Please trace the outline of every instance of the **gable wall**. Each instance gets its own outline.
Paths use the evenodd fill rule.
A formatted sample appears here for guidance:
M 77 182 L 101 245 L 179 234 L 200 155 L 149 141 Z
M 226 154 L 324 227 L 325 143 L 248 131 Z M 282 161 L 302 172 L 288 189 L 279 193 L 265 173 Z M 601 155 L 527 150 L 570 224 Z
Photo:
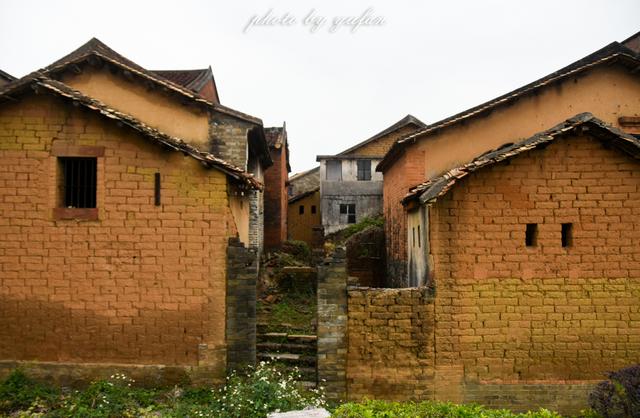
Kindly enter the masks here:
M 500 164 L 479 171 L 460 181 L 449 194 L 437 201 L 430 209 L 431 252 L 434 260 L 436 298 L 435 302 L 437 369 L 459 372 L 467 387 L 459 395 L 465 401 L 491 402 L 492 393 L 519 389 L 508 384 L 585 382 L 601 380 L 605 372 L 640 362 L 640 235 L 640 163 L 615 149 L 607 149 L 596 140 L 580 136 L 560 139 L 547 147 L 515 157 L 508 165 Z M 537 245 L 525 247 L 525 230 L 528 223 L 538 223 Z M 561 245 L 561 223 L 573 223 L 572 243 L 568 248 Z M 520 396 L 534 396 L 524 391 Z
M 98 69 L 85 66 L 81 74 L 68 74 L 61 81 L 88 96 L 98 99 L 117 110 L 131 115 L 148 125 L 173 136 L 179 137 L 205 150 L 208 143 L 209 129 L 208 116 L 205 111 L 179 103 L 177 99 L 170 98 L 157 89 L 149 89 L 134 81 L 129 81 L 118 75 L 110 73 L 107 69 Z
M 51 97 L 39 96 L 0 106 L 0 360 L 183 365 L 207 364 L 221 376 L 225 372 L 225 262 L 228 236 L 235 233 L 228 205 L 226 176 L 215 169 L 205 169 L 193 159 L 161 148 L 127 129 Z M 57 161 L 50 153 L 53 140 L 73 145 L 105 147 L 104 156 L 98 158 L 98 221 L 54 220 L 52 213 L 56 205 Z M 158 171 L 162 177 L 162 206 L 154 206 L 154 175 Z
M 587 407 L 587 396 L 595 384 L 604 379 L 604 373 L 640 362 L 640 216 L 640 163 L 614 149 L 608 149 L 589 137 L 563 138 L 545 148 L 515 157 L 509 165 L 496 165 L 479 171 L 460 181 L 450 192 L 430 207 L 431 252 L 434 262 L 435 278 L 429 287 L 395 289 L 347 288 L 346 271 L 332 273 L 341 278 L 342 291 L 347 294 L 347 330 L 331 334 L 332 339 L 347 345 L 344 383 L 349 401 L 376 398 L 402 401 L 429 399 L 482 404 L 492 407 L 524 411 L 545 407 L 570 416 Z M 538 222 L 540 227 L 537 247 L 524 247 L 525 224 Z M 560 223 L 573 222 L 573 246 L 561 247 Z M 321 334 L 339 321 L 331 319 L 319 329 Z M 335 290 L 328 295 L 342 294 Z
M 516 142 L 553 126 L 581 112 L 589 112 L 614 126 L 618 126 L 618 116 L 640 116 L 640 83 L 635 75 L 617 66 L 599 67 L 577 78 L 572 78 L 559 85 L 547 87 L 537 94 L 523 97 L 511 105 L 495 110 L 488 116 L 471 118 L 467 123 L 458 125 L 429 136 L 406 148 L 403 154 L 412 156 L 397 160 L 385 174 L 384 213 L 395 221 L 405 216 L 400 200 L 410 187 L 456 166 L 467 162 L 487 151 L 509 142 Z M 387 239 L 391 248 L 395 248 L 387 260 L 398 260 L 399 264 L 406 263 L 406 251 L 403 242 L 407 240 L 406 225 L 395 231 L 388 231 Z M 417 164 L 415 155 L 419 155 L 424 161 L 420 164 L 422 171 L 419 180 L 408 176 Z M 398 274 L 391 269 L 389 273 L 394 276 Z
M 416 130 L 415 125 L 409 125 L 401 128 L 376 140 L 362 146 L 347 155 L 375 156 L 379 157 L 383 157 L 396 140 Z

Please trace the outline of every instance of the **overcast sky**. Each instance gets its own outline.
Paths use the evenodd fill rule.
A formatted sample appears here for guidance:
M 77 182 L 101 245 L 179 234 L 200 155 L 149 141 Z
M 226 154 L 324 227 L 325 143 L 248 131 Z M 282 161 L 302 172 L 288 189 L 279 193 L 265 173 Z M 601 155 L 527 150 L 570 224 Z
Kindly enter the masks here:
M 289 136 L 293 173 L 314 167 L 316 154 L 335 154 L 371 136 L 410 113 L 428 124 L 497 96 L 550 73 L 611 42 L 623 40 L 640 30 L 640 1 L 450 1 L 437 2 L 354 0 L 326 1 L 189 1 L 90 0 L 64 1 L 0 0 L 0 69 L 18 77 L 49 64 L 95 36 L 126 57 L 149 69 L 184 69 L 212 67 L 223 104 L 261 118 L 267 126 L 279 126 L 286 120 Z M 363 23 L 355 29 L 345 24 Z M 365 16 L 360 21 L 344 19 Z

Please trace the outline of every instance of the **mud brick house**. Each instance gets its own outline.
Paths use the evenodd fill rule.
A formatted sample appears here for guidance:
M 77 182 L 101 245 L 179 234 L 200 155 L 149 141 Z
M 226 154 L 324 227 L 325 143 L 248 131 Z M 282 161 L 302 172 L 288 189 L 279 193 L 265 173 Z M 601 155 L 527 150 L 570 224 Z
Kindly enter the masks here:
M 336 155 L 321 155 L 316 158 L 320 163 L 320 187 L 322 223 L 325 234 L 330 234 L 346 227 L 350 224 L 357 223 L 361 218 L 377 216 L 382 213 L 383 175 L 375 170 L 377 166 L 392 145 L 397 139 L 425 126 L 421 121 L 410 115 L 406 117 L 370 138 Z
M 22 361 L 35 373 L 67 383 L 107 376 L 119 369 L 151 384 L 204 379 L 222 379 L 229 368 L 255 360 L 255 283 L 257 267 L 263 171 L 271 163 L 261 120 L 221 105 L 125 59 L 94 38 L 79 49 L 51 65 L 6 85 L 0 92 L 0 374 Z
M 273 165 L 266 171 L 264 179 L 265 187 L 264 219 L 265 247 L 269 249 L 277 249 L 287 240 L 288 174 L 291 170 L 289 162 L 289 150 L 286 123 L 281 127 L 275 127 L 265 128 L 265 133 Z
M 0 87 L 4 86 L 5 85 L 14 80 L 15 80 L 15 77 L 11 76 L 11 75 L 1 70 L 0 71 Z
M 320 182 L 319 173 L 320 167 L 315 168 L 295 175 L 289 179 L 288 215 L 288 239 L 304 241 L 310 245 L 315 245 L 314 235 L 314 231 L 321 227 L 320 198 Z
M 640 363 L 640 140 L 585 112 L 530 137 L 478 157 L 418 186 L 405 201 L 429 212 L 421 226 L 427 240 L 415 243 L 428 254 L 429 286 L 391 289 L 348 287 L 344 260 L 321 268 L 319 279 L 319 377 L 327 379 L 327 393 L 343 399 L 379 398 L 396 400 L 433 399 L 479 404 L 522 411 L 545 407 L 571 416 L 587 406 L 588 393 L 607 371 Z
M 628 133 L 640 134 L 640 80 L 637 72 L 640 35 L 635 35 L 621 43 L 615 42 L 562 69 L 495 99 L 425 127 L 396 141 L 376 169 L 384 174 L 384 209 L 387 246 L 387 267 L 390 286 L 425 285 L 429 276 L 427 264 L 422 261 L 425 249 L 412 243 L 427 243 L 428 239 L 424 216 L 413 203 L 403 206 L 402 200 L 412 188 L 453 168 L 462 166 L 480 155 L 509 143 L 514 143 L 553 126 L 581 112 L 589 112 L 601 120 Z

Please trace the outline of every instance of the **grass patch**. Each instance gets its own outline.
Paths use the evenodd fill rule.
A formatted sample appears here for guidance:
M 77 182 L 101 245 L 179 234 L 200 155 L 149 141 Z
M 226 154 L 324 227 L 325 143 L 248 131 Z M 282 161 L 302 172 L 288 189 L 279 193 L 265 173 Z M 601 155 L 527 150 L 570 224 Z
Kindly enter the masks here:
M 391 402 L 375 400 L 358 403 L 349 403 L 339 406 L 331 417 L 338 418 L 442 418 L 472 418 L 476 417 L 489 418 L 562 418 L 559 414 L 545 409 L 541 409 L 535 412 L 530 412 L 519 414 L 504 409 L 496 410 L 477 405 L 465 405 L 441 402 L 428 401 L 420 402 Z

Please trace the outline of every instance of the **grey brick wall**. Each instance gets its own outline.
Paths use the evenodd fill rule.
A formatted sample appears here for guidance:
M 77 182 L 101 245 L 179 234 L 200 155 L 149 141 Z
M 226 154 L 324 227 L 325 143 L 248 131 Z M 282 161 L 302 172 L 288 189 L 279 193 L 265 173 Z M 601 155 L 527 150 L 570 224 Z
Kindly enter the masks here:
M 227 367 L 228 372 L 256 362 L 256 287 L 258 271 L 258 258 L 254 249 L 248 249 L 236 238 L 230 238 L 227 250 L 226 314 Z

